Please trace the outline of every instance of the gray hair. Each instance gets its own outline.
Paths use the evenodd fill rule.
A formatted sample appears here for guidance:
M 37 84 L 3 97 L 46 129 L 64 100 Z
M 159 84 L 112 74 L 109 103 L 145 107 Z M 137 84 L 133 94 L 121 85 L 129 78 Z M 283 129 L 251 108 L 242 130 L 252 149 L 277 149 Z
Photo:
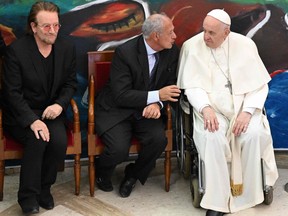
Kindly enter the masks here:
M 161 33 L 163 31 L 164 21 L 165 18 L 168 18 L 166 14 L 162 13 L 160 14 L 154 14 L 148 17 L 144 22 L 142 26 L 142 30 L 144 38 L 147 39 L 153 31 L 154 32 Z

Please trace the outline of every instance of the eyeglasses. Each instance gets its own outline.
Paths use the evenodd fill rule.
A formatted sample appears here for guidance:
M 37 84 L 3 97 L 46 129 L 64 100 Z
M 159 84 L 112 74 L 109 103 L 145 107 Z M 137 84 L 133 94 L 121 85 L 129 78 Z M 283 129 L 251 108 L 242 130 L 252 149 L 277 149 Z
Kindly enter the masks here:
M 51 30 L 52 27 L 54 30 L 54 31 L 58 31 L 60 29 L 61 25 L 60 23 L 48 24 L 46 24 L 38 25 L 36 22 L 37 26 L 38 26 L 42 29 L 47 32 Z

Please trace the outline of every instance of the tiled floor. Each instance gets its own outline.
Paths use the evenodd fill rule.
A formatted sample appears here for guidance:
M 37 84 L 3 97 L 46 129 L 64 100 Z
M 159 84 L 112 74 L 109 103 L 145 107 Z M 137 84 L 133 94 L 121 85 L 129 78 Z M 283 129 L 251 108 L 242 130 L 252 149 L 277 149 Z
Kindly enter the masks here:
M 39 215 L 47 216 L 52 215 L 66 216 L 97 215 L 105 215 L 148 216 L 186 216 L 190 215 L 197 216 L 204 216 L 206 211 L 203 209 L 197 209 L 192 206 L 190 189 L 188 180 L 185 180 L 179 172 L 175 158 L 173 160 L 170 192 L 164 192 L 163 159 L 158 160 L 157 166 L 144 186 L 138 183 L 130 197 L 126 198 L 119 197 L 118 192 L 118 188 L 123 175 L 123 169 L 125 164 L 121 165 L 117 168 L 112 180 L 114 185 L 114 191 L 108 193 L 95 189 L 95 197 L 91 198 L 89 195 L 89 190 L 87 172 L 87 167 L 84 160 L 84 166 L 82 166 L 81 193 L 78 197 L 73 194 L 74 187 L 73 182 L 73 170 L 70 166 L 58 174 L 57 183 L 53 188 L 53 192 L 56 206 L 52 211 L 45 211 L 41 208 Z M 234 213 L 233 216 L 252 216 L 257 215 L 266 216 L 281 216 L 288 215 L 288 194 L 284 189 L 285 182 L 288 182 L 288 169 L 281 168 L 279 171 L 280 176 L 275 186 L 274 193 L 274 200 L 272 204 L 268 206 L 262 204 L 250 209 Z M 4 199 L 0 204 L 0 215 L 11 216 L 21 215 L 21 211 L 16 201 L 19 177 L 19 169 L 7 169 L 6 172 L 4 190 Z

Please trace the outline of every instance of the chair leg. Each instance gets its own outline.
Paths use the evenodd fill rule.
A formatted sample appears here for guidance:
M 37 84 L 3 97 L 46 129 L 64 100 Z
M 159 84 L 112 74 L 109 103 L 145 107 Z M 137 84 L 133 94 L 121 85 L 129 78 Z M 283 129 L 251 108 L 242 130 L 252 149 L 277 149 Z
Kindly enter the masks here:
M 80 156 L 80 154 L 76 154 L 75 156 L 74 163 L 74 170 L 75 186 L 75 195 L 79 195 L 80 193 L 80 187 L 81 171 Z
M 95 185 L 95 168 L 94 159 L 94 155 L 90 156 L 89 157 L 89 163 L 88 168 L 89 176 L 90 192 L 90 196 L 93 197 L 94 197 Z
M 0 201 L 3 201 L 3 196 L 4 182 L 5 168 L 5 164 L 4 160 L 1 160 L 0 163 Z
M 170 188 L 170 184 L 171 170 L 171 151 L 165 151 L 165 159 L 164 163 L 165 175 L 165 188 L 166 192 L 169 192 Z

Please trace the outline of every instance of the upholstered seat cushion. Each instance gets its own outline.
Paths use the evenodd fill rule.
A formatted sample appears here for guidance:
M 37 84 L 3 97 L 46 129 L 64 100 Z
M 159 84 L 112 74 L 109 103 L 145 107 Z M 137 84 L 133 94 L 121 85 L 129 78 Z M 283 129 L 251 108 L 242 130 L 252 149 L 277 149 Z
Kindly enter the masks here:
M 9 135 L 9 134 L 4 132 L 4 151 L 19 151 L 23 150 L 23 146 Z
M 23 150 L 23 146 L 13 138 L 12 139 L 11 135 L 6 132 L 4 132 L 4 151 L 19 151 Z M 73 146 L 74 145 L 73 138 L 74 138 L 73 131 L 73 127 L 72 123 L 68 123 L 67 125 L 66 123 L 67 128 L 66 132 L 68 140 L 67 147 L 69 146 Z

